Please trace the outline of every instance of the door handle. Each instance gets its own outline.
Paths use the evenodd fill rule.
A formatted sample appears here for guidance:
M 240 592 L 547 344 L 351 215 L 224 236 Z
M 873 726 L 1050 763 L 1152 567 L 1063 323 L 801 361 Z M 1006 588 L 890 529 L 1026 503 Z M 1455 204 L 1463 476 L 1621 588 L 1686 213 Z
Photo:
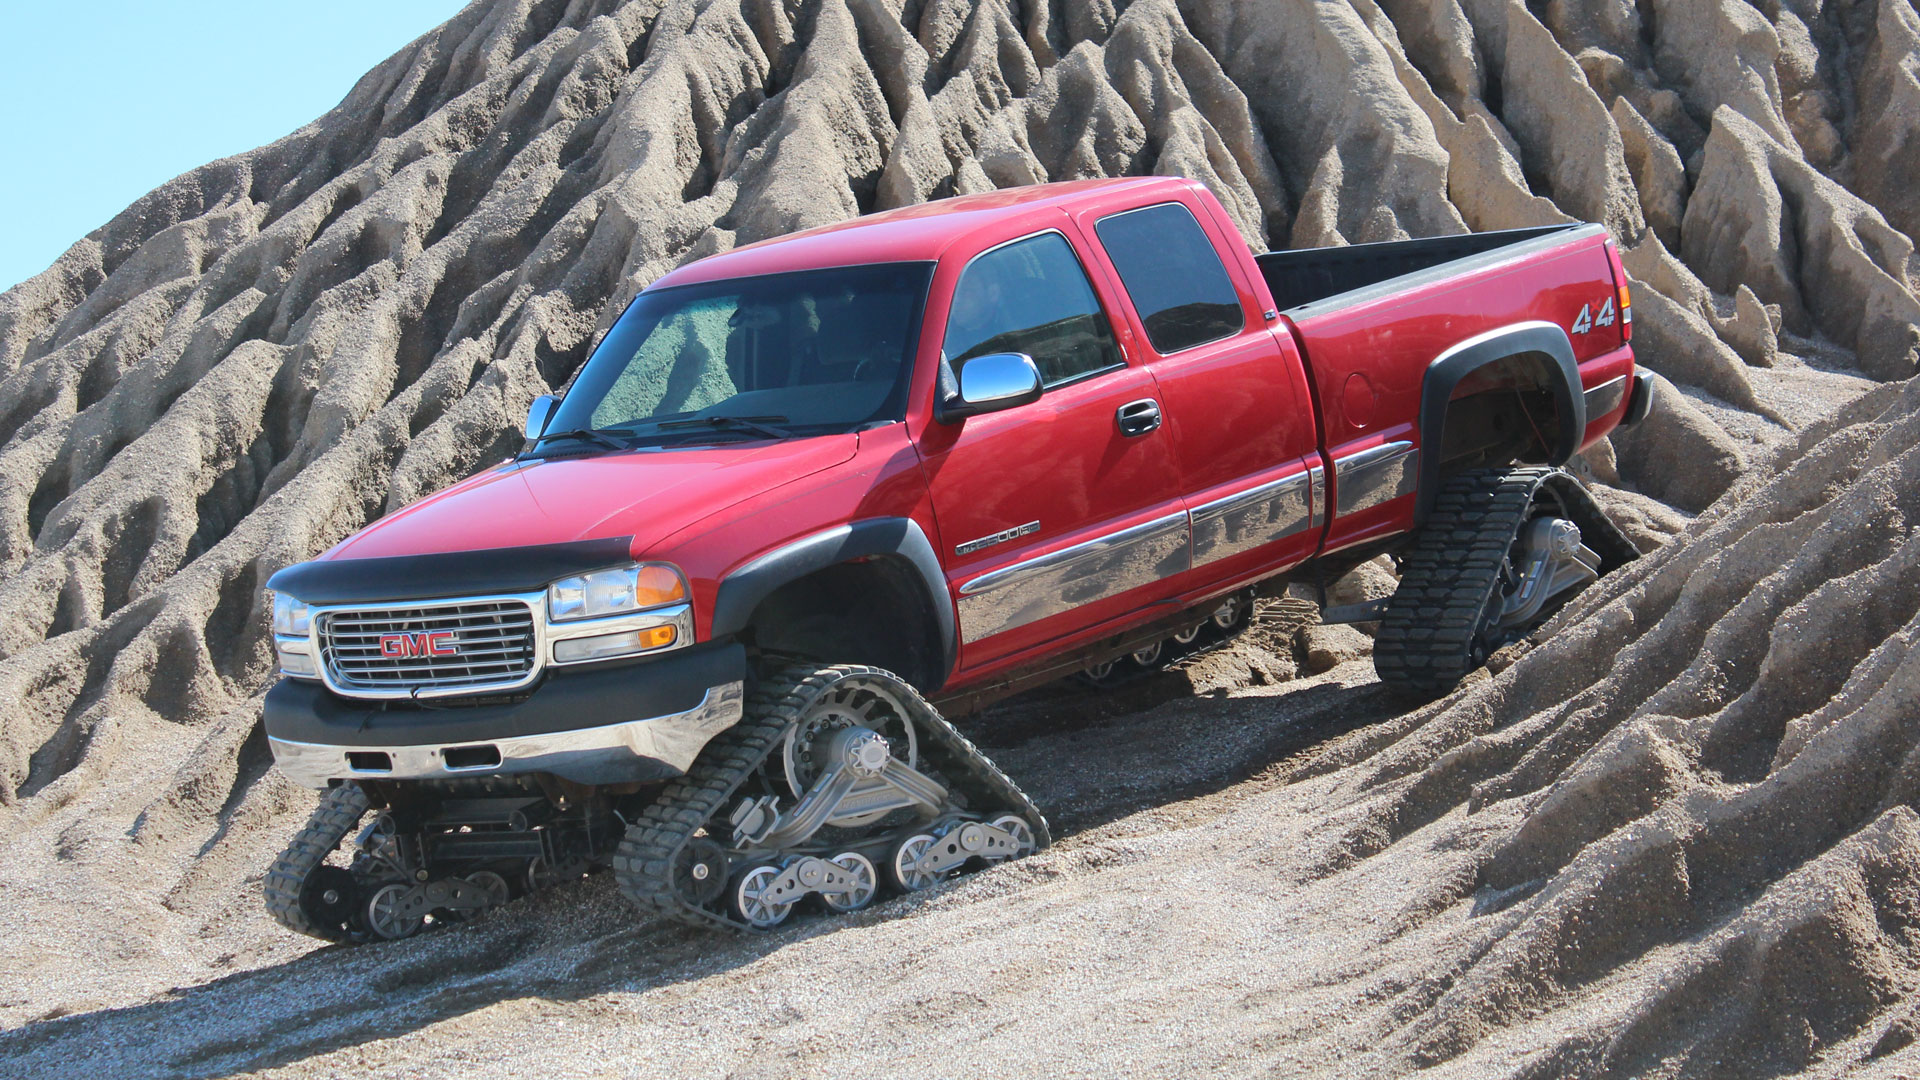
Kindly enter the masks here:
M 1154 431 L 1162 424 L 1162 413 L 1156 400 L 1149 398 L 1128 403 L 1119 407 L 1116 413 L 1116 421 L 1122 436 L 1135 437 Z

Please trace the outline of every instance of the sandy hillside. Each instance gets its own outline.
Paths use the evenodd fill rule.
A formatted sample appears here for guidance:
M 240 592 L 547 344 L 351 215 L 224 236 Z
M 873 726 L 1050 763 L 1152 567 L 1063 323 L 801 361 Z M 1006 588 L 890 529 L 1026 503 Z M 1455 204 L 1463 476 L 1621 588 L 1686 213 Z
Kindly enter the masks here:
M 1508 0 L 1141 0 L 1131 3 L 480 1 L 368 74 L 335 111 L 273 145 L 193 171 L 154 191 L 0 300 L 0 1071 L 10 1075 L 222 1075 L 253 1068 L 504 1074 L 550 1062 L 623 1073 L 1248 1072 L 1747 1075 L 1901 1069 L 1920 1022 L 1920 832 L 1914 663 L 1920 423 L 1911 376 L 1920 357 L 1920 17 L 1911 0 L 1556 2 Z M 618 306 L 662 272 L 703 253 L 876 209 L 1023 182 L 1157 171 L 1208 182 L 1256 248 L 1357 242 L 1580 219 L 1607 223 L 1627 254 L 1641 361 L 1664 377 L 1656 419 L 1581 463 L 1625 528 L 1657 553 L 1588 594 L 1545 644 L 1444 704 L 1403 716 L 1358 661 L 1288 682 L 1307 650 L 1287 644 L 1082 704 L 1049 697 L 977 722 L 985 744 L 1063 826 L 1057 851 L 842 925 L 815 923 L 758 940 L 711 939 L 636 921 L 598 880 L 420 941 L 315 953 L 260 912 L 257 877 L 313 799 L 271 772 L 256 722 L 268 672 L 261 582 L 368 521 L 510 452 L 528 400 L 565 382 Z

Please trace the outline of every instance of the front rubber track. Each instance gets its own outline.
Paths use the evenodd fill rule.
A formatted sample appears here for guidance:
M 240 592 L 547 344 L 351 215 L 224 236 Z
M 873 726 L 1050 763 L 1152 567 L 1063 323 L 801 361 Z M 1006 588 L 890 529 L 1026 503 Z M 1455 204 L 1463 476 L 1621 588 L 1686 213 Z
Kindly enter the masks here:
M 702 826 L 719 816 L 729 800 L 820 697 L 846 678 L 867 677 L 886 679 L 915 714 L 912 718 L 922 735 L 920 754 L 974 800 L 1003 807 L 1030 820 L 1038 847 L 1047 847 L 1051 836 L 1044 818 L 1020 789 L 954 729 L 905 681 L 882 669 L 853 665 L 821 666 L 803 661 L 782 666 L 757 679 L 746 701 L 743 720 L 708 743 L 684 777 L 672 783 L 629 827 L 612 863 L 620 890 L 637 906 L 697 926 L 757 929 L 719 912 L 687 902 L 672 882 L 672 868 L 680 851 Z
M 326 791 L 303 829 L 297 833 L 270 868 L 262 884 L 267 910 L 280 925 L 300 934 L 335 943 L 350 939 L 344 928 L 314 925 L 302 903 L 302 885 L 358 824 L 370 806 L 366 796 L 357 784 L 349 783 Z

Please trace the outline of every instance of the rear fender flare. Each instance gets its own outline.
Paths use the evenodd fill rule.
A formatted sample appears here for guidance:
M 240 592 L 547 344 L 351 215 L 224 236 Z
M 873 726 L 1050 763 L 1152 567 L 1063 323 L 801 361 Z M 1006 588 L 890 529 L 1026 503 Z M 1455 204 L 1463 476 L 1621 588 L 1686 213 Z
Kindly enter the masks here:
M 946 588 L 944 571 L 922 527 L 910 517 L 887 517 L 861 520 L 815 533 L 760 555 L 725 577 L 719 585 L 710 634 L 716 640 L 742 632 L 761 602 L 781 587 L 830 566 L 878 556 L 896 556 L 912 567 L 925 592 L 925 599 L 935 620 L 943 668 L 939 673 L 941 684 L 951 675 L 957 658 L 957 637 L 953 604 Z
M 1518 356 L 1545 357 L 1559 430 L 1555 446 L 1549 449 L 1549 465 L 1565 465 L 1577 451 L 1586 428 L 1585 404 L 1578 367 L 1567 332 L 1558 325 L 1540 320 L 1503 326 L 1458 343 L 1430 362 L 1423 380 L 1418 421 L 1422 448 L 1416 504 L 1416 524 L 1424 521 L 1436 498 L 1441 481 L 1440 442 L 1453 392 L 1466 376 L 1487 365 Z

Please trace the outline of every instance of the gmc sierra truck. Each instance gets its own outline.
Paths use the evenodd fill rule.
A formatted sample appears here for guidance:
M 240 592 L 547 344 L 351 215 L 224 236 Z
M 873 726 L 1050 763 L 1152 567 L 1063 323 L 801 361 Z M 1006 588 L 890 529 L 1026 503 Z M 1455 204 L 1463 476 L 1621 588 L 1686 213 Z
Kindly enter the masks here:
M 637 294 L 560 395 L 533 402 L 519 455 L 382 519 L 269 581 L 280 680 L 265 698 L 264 724 L 278 769 L 325 794 L 265 881 L 269 911 L 288 928 L 333 941 L 401 937 L 607 865 L 633 902 L 700 925 L 769 928 L 803 902 L 841 912 L 1048 844 L 1044 816 L 944 718 L 1051 679 L 1156 663 L 1236 632 L 1262 589 L 1327 582 L 1364 560 L 1392 552 L 1402 572 L 1394 597 L 1324 616 L 1379 622 L 1375 661 L 1383 681 L 1434 696 L 1635 551 L 1562 466 L 1579 450 L 1649 409 L 1649 384 L 1633 363 L 1628 283 L 1604 229 L 1581 224 L 1254 256 L 1203 185 L 1156 177 L 1054 184 L 927 203 L 751 245 L 686 264 Z

